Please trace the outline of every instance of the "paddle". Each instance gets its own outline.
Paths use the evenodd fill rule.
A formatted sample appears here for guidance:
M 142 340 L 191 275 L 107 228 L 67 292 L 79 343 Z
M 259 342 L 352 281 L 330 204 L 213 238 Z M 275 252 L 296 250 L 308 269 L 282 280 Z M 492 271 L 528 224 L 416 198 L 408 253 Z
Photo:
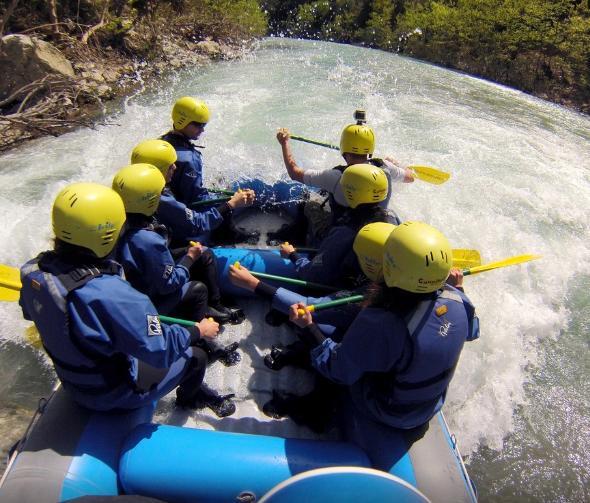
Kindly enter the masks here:
M 232 196 L 235 192 L 230 190 L 217 188 L 208 188 L 206 189 L 208 192 L 222 194 Z
M 452 249 L 452 266 L 461 269 L 466 269 L 472 267 L 481 266 L 481 259 L 480 254 L 477 250 L 467 249 Z
M 481 265 L 481 258 L 479 253 L 477 250 L 467 249 L 453 249 L 452 252 L 453 267 L 463 269 Z M 318 248 L 300 247 L 296 247 L 296 251 L 301 252 L 314 253 L 318 251 Z M 288 245 L 288 242 L 284 243 Z
M 450 178 L 450 174 L 437 169 L 433 167 L 418 165 L 409 165 L 408 168 L 412 170 L 417 178 L 425 182 L 437 185 L 443 184 Z
M 365 299 L 365 296 L 361 295 L 355 295 L 353 296 L 345 297 L 343 298 L 323 303 L 309 305 L 307 307 L 310 312 L 315 312 L 321 310 L 339 306 L 352 303 L 359 302 Z M 304 314 L 304 309 L 298 309 L 299 314 Z
M 228 196 L 224 196 L 222 197 L 210 199 L 204 199 L 190 204 L 190 208 L 200 207 L 201 206 L 208 205 L 212 205 L 218 203 L 229 201 L 232 198 Z
M 341 149 L 337 146 L 327 143 L 321 142 L 314 140 L 295 135 L 290 134 L 289 137 L 294 140 L 303 142 L 336 150 L 340 150 Z
M 25 338 L 28 343 L 36 349 L 40 350 L 44 348 L 43 347 L 39 333 L 35 325 L 30 325 L 25 331 Z M 190 327 L 195 325 L 195 321 L 186 320 L 162 315 L 159 315 L 160 320 L 165 323 L 170 324 L 176 324 L 185 326 Z
M 21 287 L 20 273 L 19 269 L 5 265 L 0 264 L 0 301 L 16 301 L 18 300 Z
M 417 178 L 425 182 L 438 185 L 446 182 L 450 178 L 450 174 L 433 167 L 420 165 L 411 165 L 407 167 L 412 170 Z M 310 139 L 295 135 L 289 135 L 292 139 L 336 150 L 341 150 L 338 146 Z
M 186 326 L 188 327 L 195 326 L 195 321 L 188 320 L 165 316 L 163 315 L 159 315 L 160 320 L 168 324 L 176 324 Z
M 252 271 L 248 271 L 254 276 L 260 278 L 279 281 L 284 283 L 308 287 L 310 288 L 321 289 L 329 291 L 337 291 L 340 289 L 330 286 L 316 283 L 292 278 L 280 276 L 259 272 Z M 238 260 L 233 264 L 238 270 L 241 266 Z
M 499 268 L 515 265 L 537 259 L 542 257 L 539 255 L 528 254 L 511 257 L 500 261 L 493 262 L 483 265 L 469 268 L 462 271 L 463 275 L 466 276 L 480 273 Z M 312 312 L 349 303 L 358 302 L 365 298 L 361 295 L 357 295 L 319 304 L 307 306 L 311 312 Z M 298 309 L 299 314 L 304 314 L 304 310 Z
M 537 259 L 541 258 L 541 255 L 526 254 L 522 255 L 516 256 L 510 258 L 470 268 L 463 270 L 463 274 L 464 276 L 477 274 L 483 272 L 499 268 L 515 265 Z

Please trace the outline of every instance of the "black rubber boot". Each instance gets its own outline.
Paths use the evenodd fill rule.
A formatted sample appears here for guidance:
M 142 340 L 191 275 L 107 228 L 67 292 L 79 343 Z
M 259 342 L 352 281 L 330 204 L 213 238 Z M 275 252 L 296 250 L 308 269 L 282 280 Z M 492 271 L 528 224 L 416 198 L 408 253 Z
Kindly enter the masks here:
M 300 241 L 301 236 L 299 231 L 297 225 L 293 223 L 294 224 L 284 224 L 276 231 L 272 231 L 267 233 L 267 239 L 266 243 L 270 246 L 277 246 L 286 241 L 293 243 Z
M 221 324 L 228 323 L 235 325 L 242 323 L 245 319 L 245 314 L 241 308 L 235 308 L 227 307 L 219 302 L 218 303 L 210 304 L 208 307 L 206 317 L 213 317 L 217 322 Z
M 198 392 L 196 396 L 193 400 L 189 401 L 182 400 L 181 398 L 177 393 L 176 406 L 186 409 L 201 409 L 207 407 L 213 411 L 218 417 L 226 417 L 233 414 L 237 408 L 231 399 L 235 396 L 234 394 L 220 395 L 208 388 L 202 387 Z
M 295 395 L 284 393 L 276 390 L 272 390 L 272 399 L 265 403 L 262 409 L 263 413 L 269 417 L 276 419 L 279 419 L 288 416 L 289 412 L 289 400 L 292 400 L 295 396 Z
M 264 360 L 264 365 L 273 370 L 279 370 L 288 365 L 294 366 L 306 369 L 310 367 L 310 362 L 309 351 L 307 347 L 303 342 L 298 341 L 288 346 L 283 346 L 273 345 L 269 354 L 265 355 Z
M 231 319 L 230 314 L 228 309 L 221 305 L 217 305 L 216 307 L 209 305 L 206 311 L 205 317 L 211 317 L 220 324 L 228 323 Z
M 260 236 L 260 231 L 248 231 L 245 229 L 237 227 L 232 224 L 226 224 L 217 229 L 216 229 L 212 235 L 212 239 L 216 245 L 224 245 L 240 243 L 257 244 Z
M 239 344 L 238 342 L 234 342 L 222 348 L 216 349 L 208 354 L 210 364 L 216 361 L 220 361 L 224 366 L 228 367 L 233 366 L 237 364 L 241 361 L 241 354 L 237 351 Z

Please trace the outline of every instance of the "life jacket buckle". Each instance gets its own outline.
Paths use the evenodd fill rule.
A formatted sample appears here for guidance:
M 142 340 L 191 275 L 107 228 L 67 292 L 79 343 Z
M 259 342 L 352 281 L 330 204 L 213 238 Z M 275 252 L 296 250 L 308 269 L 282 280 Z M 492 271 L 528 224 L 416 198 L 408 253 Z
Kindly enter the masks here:
M 76 282 L 78 282 L 88 277 L 89 276 L 93 276 L 93 273 L 87 268 L 77 268 L 72 270 L 69 274 L 72 280 Z

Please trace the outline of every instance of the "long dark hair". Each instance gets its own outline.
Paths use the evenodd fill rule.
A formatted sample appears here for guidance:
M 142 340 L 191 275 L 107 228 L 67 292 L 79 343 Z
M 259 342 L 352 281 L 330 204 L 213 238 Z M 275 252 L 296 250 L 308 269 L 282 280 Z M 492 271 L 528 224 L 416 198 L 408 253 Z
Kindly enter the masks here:
M 76 263 L 80 263 L 92 261 L 98 261 L 100 260 L 90 249 L 80 246 L 55 238 L 53 250 L 60 258 L 68 262 Z
M 368 288 L 367 299 L 364 304 L 365 307 L 378 307 L 392 312 L 404 317 L 414 310 L 420 301 L 429 300 L 435 300 L 437 292 L 423 293 L 417 293 L 411 292 L 395 287 L 388 287 L 384 284 L 378 284 L 374 283 Z
M 346 225 L 359 230 L 365 225 L 376 222 L 388 222 L 390 216 L 386 209 L 376 203 L 365 203 L 367 204 L 362 204 L 353 209 L 348 209 L 340 218 L 336 223 L 336 225 Z
M 63 241 L 58 238 L 54 238 L 54 244 L 53 251 L 61 260 L 74 266 L 98 266 L 113 259 L 114 249 L 107 256 L 100 258 L 90 249 Z
M 137 213 L 126 213 L 126 222 L 125 224 L 127 228 L 145 228 L 149 226 L 154 220 L 154 216 L 147 216 L 143 214 Z

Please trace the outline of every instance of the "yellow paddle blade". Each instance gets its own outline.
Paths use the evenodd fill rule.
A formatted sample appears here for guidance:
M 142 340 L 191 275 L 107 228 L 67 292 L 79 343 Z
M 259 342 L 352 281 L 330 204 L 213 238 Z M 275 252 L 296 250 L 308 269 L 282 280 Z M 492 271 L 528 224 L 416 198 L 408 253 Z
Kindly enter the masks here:
M 452 249 L 452 266 L 461 269 L 466 269 L 482 265 L 481 264 L 481 259 L 479 251 L 475 250 L 467 249 Z
M 525 254 L 494 262 L 475 267 L 473 267 L 463 271 L 463 275 L 471 275 L 483 272 L 494 269 L 515 265 L 537 259 L 542 257 L 539 255 L 529 254 Z
M 25 338 L 26 342 L 38 350 L 42 350 L 43 348 L 40 337 L 40 335 L 35 325 L 34 324 L 30 326 L 25 330 Z
M 19 269 L 2 264 L 0 264 L 0 301 L 7 301 L 11 302 L 19 300 L 19 293 L 21 288 L 20 273 Z
M 419 179 L 428 183 L 439 185 L 444 183 L 450 178 L 450 174 L 429 166 L 415 165 L 411 165 L 407 167 L 414 171 L 415 176 Z

